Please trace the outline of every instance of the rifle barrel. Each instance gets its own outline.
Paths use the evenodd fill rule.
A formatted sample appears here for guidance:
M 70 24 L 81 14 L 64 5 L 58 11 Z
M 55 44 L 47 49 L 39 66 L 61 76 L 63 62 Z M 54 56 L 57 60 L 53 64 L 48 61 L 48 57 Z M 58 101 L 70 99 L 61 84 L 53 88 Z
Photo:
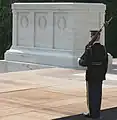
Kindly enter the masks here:
M 100 29 L 95 35 L 92 39 L 86 46 L 86 48 L 93 44 L 93 42 L 95 42 L 97 35 L 102 31 L 103 27 L 107 26 L 105 27 L 107 27 L 112 20 L 113 18 L 112 16 L 109 20 L 104 23 Z

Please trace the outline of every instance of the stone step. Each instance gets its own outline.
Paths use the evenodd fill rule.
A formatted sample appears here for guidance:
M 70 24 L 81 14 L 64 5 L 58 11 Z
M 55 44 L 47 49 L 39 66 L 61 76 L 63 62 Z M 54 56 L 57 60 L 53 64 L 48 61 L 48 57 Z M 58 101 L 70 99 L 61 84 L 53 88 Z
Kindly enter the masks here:
M 15 61 L 4 60 L 0 60 L 0 67 L 1 65 L 0 69 L 0 73 L 15 72 L 21 71 L 34 70 L 38 69 L 51 68 L 57 68 L 55 67 L 60 68 L 64 68 L 59 66 L 54 66 L 41 64 L 37 64 L 29 62 L 25 62 Z M 87 68 L 83 67 L 77 66 L 78 67 L 73 69 L 81 70 L 85 70 Z
M 22 62 L 13 61 L 1 60 L 0 63 L 0 67 L 1 65 L 0 69 L 0 73 L 12 72 L 23 71 L 31 70 L 40 69 L 48 68 L 52 68 L 52 66 L 45 65 L 39 64 L 30 63 Z
M 4 60 L 0 60 L 0 67 L 1 65 L 0 69 L 0 73 L 12 72 L 23 71 L 31 70 L 40 69 L 49 68 L 53 68 L 57 67 L 58 68 L 62 68 L 58 66 L 45 65 L 41 64 L 37 64 L 29 62 L 25 62 L 13 61 Z M 117 64 L 115 64 L 115 61 L 112 65 L 112 70 L 108 72 L 111 73 L 117 73 Z M 74 69 L 81 70 L 86 70 L 86 68 L 84 67 L 82 67 L 78 65 L 76 69 L 75 67 Z

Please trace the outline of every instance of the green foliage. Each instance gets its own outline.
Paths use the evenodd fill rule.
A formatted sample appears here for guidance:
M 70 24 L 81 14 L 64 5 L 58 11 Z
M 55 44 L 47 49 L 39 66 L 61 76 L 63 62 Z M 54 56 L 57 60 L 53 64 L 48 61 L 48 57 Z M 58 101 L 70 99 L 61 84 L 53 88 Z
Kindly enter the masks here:
M 117 32 L 116 34 L 117 28 L 117 17 L 113 19 L 111 23 L 106 29 L 106 45 L 108 52 L 112 54 L 114 56 L 112 57 L 117 57 L 117 48 L 116 50 L 117 44 Z M 117 1 L 115 0 L 110 0 L 110 2 L 107 2 L 107 10 L 106 19 L 108 19 L 112 16 L 117 15 Z
M 12 41 L 11 36 L 12 32 L 11 31 L 12 26 L 11 21 L 11 12 L 9 7 L 5 4 L 4 5 L 2 1 L 0 1 L 1 5 L 0 3 L 0 59 L 4 59 L 4 54 L 6 51 L 7 50 L 10 48 L 11 44 L 11 39 Z

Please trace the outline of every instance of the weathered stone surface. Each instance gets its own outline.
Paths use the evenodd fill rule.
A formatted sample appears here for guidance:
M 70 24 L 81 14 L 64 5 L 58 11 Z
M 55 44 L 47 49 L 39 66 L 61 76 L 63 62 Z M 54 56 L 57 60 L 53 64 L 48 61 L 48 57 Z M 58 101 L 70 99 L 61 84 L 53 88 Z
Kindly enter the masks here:
M 62 120 L 84 120 L 84 119 L 80 114 L 80 113 L 85 112 L 87 112 L 86 98 L 86 94 L 85 85 L 83 81 L 84 77 L 80 77 L 81 80 L 77 79 L 72 78 L 71 75 L 77 73 L 81 74 L 83 71 L 64 69 L 51 68 L 51 69 L 28 71 L 23 72 L 11 73 L 0 74 L 0 120 L 51 120 L 55 120 L 53 119 L 60 120 L 56 118 L 65 118 Z M 115 85 L 114 86 L 110 84 L 110 85 L 106 86 L 105 87 L 106 83 L 104 83 L 103 87 L 102 114 L 103 114 L 105 119 L 103 120 L 113 120 L 117 119 L 117 108 L 116 104 L 117 98 L 117 89 Z M 68 80 L 70 76 L 72 80 Z

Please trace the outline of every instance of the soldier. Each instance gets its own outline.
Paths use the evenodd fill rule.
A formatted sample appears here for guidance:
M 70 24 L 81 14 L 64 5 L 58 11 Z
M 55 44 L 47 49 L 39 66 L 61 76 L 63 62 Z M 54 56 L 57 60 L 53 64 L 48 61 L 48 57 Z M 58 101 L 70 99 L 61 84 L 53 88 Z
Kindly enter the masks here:
M 87 104 L 89 111 L 89 113 L 83 114 L 86 118 L 95 119 L 101 119 L 100 114 L 101 105 L 102 93 L 102 86 L 103 80 L 107 79 L 105 77 L 107 72 L 108 62 L 108 55 L 105 48 L 100 42 L 100 31 L 99 33 L 95 39 L 95 41 L 92 45 L 85 48 L 85 52 L 84 53 L 81 57 L 79 61 L 79 65 L 84 66 L 82 67 L 87 67 L 86 74 L 86 80 L 87 96 Z M 91 31 L 91 37 L 93 40 L 93 38 L 98 31 Z

